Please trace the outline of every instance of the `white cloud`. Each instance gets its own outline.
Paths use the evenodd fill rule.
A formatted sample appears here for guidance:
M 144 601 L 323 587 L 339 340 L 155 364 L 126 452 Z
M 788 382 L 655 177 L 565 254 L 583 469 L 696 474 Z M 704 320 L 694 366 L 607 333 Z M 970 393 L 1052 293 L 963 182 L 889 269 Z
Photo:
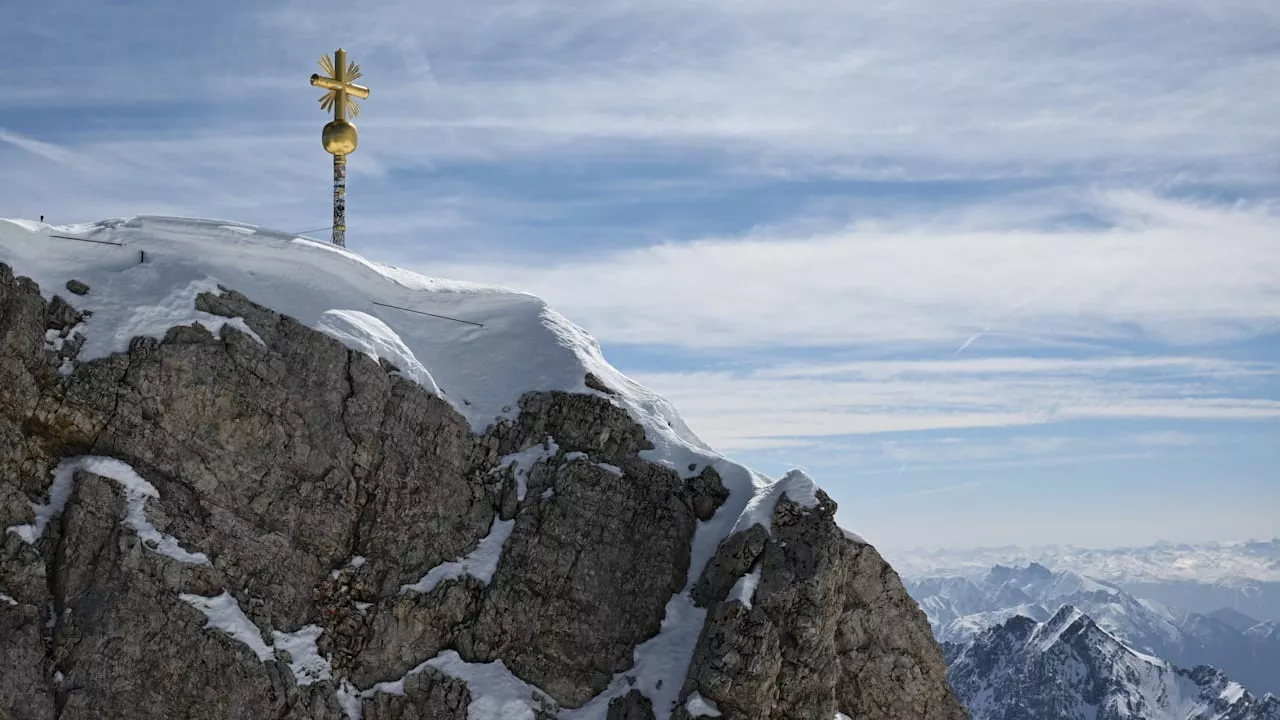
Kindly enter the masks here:
M 1280 400 L 1252 395 L 1259 389 L 1240 385 L 1240 380 L 1280 374 L 1280 366 L 1180 357 L 1148 358 L 1115 357 L 1078 361 L 1025 358 L 993 358 L 984 360 L 869 362 L 775 366 L 742 372 L 642 373 L 634 377 L 673 401 L 696 432 L 714 446 L 732 450 L 777 448 L 804 438 L 812 444 L 823 438 L 930 430 L 1032 426 L 1079 420 L 1280 420 Z M 1169 446 L 1185 439 L 1181 434 L 1161 433 L 1126 437 L 1128 447 Z M 1063 440 L 1025 439 L 1022 445 L 1001 443 L 1002 453 L 1054 451 Z M 948 453 L 974 452 L 973 445 L 945 447 Z M 913 460 L 907 455 L 887 454 L 890 459 Z M 1188 380 L 1185 370 L 1195 368 L 1198 375 Z M 1008 372 L 1005 368 L 1022 365 L 1022 371 Z
M 603 254 L 582 260 L 473 265 L 433 264 L 427 271 L 498 282 L 539 293 L 608 343 L 671 344 L 700 348 L 780 345 L 877 347 L 887 343 L 949 344 L 957 349 L 976 334 L 1012 335 L 1020 344 L 1043 338 L 1113 340 L 1143 336 L 1168 343 L 1197 344 L 1250 337 L 1274 328 L 1280 316 L 1280 217 L 1264 208 L 1206 207 L 1125 191 L 1098 196 L 1095 211 L 1108 216 L 1116 227 L 1102 230 L 1040 231 L 1029 229 L 947 231 L 930 224 L 847 228 L 809 236 L 755 236 L 664 244 Z
M 1280 97 L 1271 91 L 1280 61 L 1272 40 L 1280 30 L 1280 13 L 1268 4 L 1242 0 L 1127 0 L 1066 5 L 982 0 L 961 5 L 909 0 L 857 3 L 805 0 L 787 3 L 702 1 L 500 2 L 479 4 L 385 0 L 361 4 L 358 21 L 336 30 L 327 19 L 348 14 L 350 4 L 331 0 L 292 0 L 268 5 L 235 1 L 208 8 L 146 0 L 117 9 L 50 0 L 0 31 L 8 49 L 39 58 L 6 84 L 6 98 L 31 118 L 74 111 L 86 119 L 69 132 L 64 119 L 49 129 L 69 151 L 110 163 L 118 193 L 138 182 L 128 199 L 200 207 L 200 192 L 235 187 L 258 199 L 308 196 L 321 117 L 306 78 L 317 56 L 345 43 L 373 87 L 352 172 L 430 171 L 440 163 L 591 165 L 607 169 L 617 159 L 696 158 L 703 183 L 719 184 L 728 173 L 769 181 L 798 177 L 949 178 L 1126 176 L 1246 179 L 1270 178 L 1280 152 L 1274 132 Z M 148 118 L 172 118 L 159 133 L 154 122 L 92 122 L 99 110 L 126 106 Z M 151 187 L 149 174 L 176 180 L 198 174 L 208 187 Z M 38 123 L 24 132 L 50 143 Z M 34 165 L 30 172 L 62 172 Z
M 1255 2 L 1208 3 L 1203 0 L 1092 2 L 1070 6 L 993 0 L 947 6 L 918 0 L 860 3 L 802 0 L 792 3 L 628 1 L 497 3 L 479 7 L 395 0 L 362 5 L 362 22 L 347 37 L 379 59 L 387 130 L 427 139 L 422 151 L 437 158 L 451 155 L 499 160 L 526 153 L 579 156 L 600 149 L 591 143 L 678 143 L 751 154 L 737 163 L 744 168 L 841 168 L 850 172 L 921 172 L 931 165 L 1009 170 L 1103 162 L 1124 170 L 1153 163 L 1166 167 L 1226 158 L 1262 170 L 1277 151 L 1270 123 L 1280 101 L 1269 90 L 1280 60 L 1270 42 L 1280 22 L 1275 10 Z M 341 4 L 310 0 L 285 5 L 267 18 L 297 43 L 324 44 L 333 33 L 320 21 Z

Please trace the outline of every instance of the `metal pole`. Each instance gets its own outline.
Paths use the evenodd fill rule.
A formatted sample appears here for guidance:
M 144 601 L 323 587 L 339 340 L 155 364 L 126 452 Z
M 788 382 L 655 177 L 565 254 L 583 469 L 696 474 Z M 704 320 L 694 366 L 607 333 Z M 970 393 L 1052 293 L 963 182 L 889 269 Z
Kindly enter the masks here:
M 347 61 L 345 49 L 339 48 L 334 55 L 334 79 L 340 87 L 346 84 Z M 335 94 L 334 115 L 335 119 L 340 119 L 344 120 L 347 118 L 346 97 L 346 92 L 339 92 Z
M 332 243 L 340 247 L 345 247 L 345 200 L 346 178 L 346 160 L 345 155 L 334 155 L 334 203 L 333 212 Z

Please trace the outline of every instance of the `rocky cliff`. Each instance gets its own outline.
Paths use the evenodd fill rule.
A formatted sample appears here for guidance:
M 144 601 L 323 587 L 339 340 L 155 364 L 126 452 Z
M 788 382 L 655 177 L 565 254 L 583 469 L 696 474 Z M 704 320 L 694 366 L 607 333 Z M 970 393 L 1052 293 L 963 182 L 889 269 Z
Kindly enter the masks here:
M 758 720 L 963 718 L 926 619 L 873 547 L 838 529 L 829 497 L 800 481 L 776 484 L 773 500 L 726 522 L 709 560 L 695 552 L 699 529 L 723 520 L 732 502 L 718 460 L 678 468 L 651 458 L 652 439 L 601 378 L 583 378 L 587 392 L 528 391 L 510 413 L 478 432 L 451 403 L 407 372 L 225 288 L 194 294 L 202 317 L 236 318 L 235 322 L 176 324 L 159 337 L 135 336 L 123 351 L 82 358 L 92 279 L 43 288 L 0 263 L 0 530 L 0 670 L 0 719 L 97 718 L 540 718 L 635 720 L 707 716 Z

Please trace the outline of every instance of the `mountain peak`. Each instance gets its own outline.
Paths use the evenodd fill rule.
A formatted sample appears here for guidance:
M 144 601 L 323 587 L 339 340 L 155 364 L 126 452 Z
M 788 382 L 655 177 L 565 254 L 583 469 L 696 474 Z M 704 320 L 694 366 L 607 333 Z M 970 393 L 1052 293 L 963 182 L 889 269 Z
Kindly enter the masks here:
M 1154 657 L 1137 652 L 1095 624 L 1091 618 L 1072 605 L 1063 605 L 1047 622 L 1039 623 L 1018 616 L 978 634 L 968 645 L 947 651 L 952 660 L 948 678 L 975 720 L 996 720 L 1006 718 L 1032 718 L 1130 717 L 1159 720 L 1277 720 L 1278 701 L 1268 696 L 1261 701 L 1219 670 L 1206 666 L 1184 671 Z M 1106 709 L 1125 709 L 1124 713 L 1106 713 Z
M 1028 577 L 1032 578 L 1047 579 L 1053 577 L 1054 572 L 1047 567 L 1037 562 L 1031 562 L 1025 569 L 1024 574 Z

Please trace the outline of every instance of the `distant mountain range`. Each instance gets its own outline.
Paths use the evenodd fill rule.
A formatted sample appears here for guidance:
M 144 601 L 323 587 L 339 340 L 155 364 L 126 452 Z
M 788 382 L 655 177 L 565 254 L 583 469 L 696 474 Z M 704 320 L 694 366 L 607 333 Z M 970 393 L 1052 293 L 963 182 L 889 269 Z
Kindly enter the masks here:
M 1251 581 L 1280 582 L 1280 538 L 1263 541 L 1191 544 L 1161 542 L 1150 546 L 1107 549 L 1084 548 L 1066 545 L 1029 547 L 1012 546 L 932 550 L 918 549 L 885 553 L 899 574 L 910 577 L 919 577 L 927 575 L 980 573 L 997 564 L 1022 564 L 1033 562 L 1118 584 L 1183 581 L 1201 583 L 1226 584 Z
M 949 669 L 949 679 L 974 720 L 1242 720 L 1280 720 L 1280 700 L 1271 694 L 1260 699 L 1213 667 L 1203 666 L 1182 670 L 1161 659 L 1134 651 L 1076 607 L 1065 605 L 1043 623 L 1018 615 L 983 631 L 964 644 L 944 643 Z
M 979 581 L 995 565 L 1025 565 L 1033 562 L 1061 571 L 1069 571 L 1117 587 L 1136 597 L 1206 615 L 1226 607 L 1254 619 L 1280 621 L 1280 538 L 1266 541 L 1192 544 L 1158 543 L 1152 546 L 1114 549 L 1092 549 L 1067 546 L 980 548 L 886 552 L 886 556 L 904 578 L 919 580 L 926 577 L 957 576 Z
M 906 582 L 907 588 L 928 616 L 936 638 L 941 642 L 964 643 L 993 626 L 1018 615 L 1039 622 L 1048 621 L 1064 605 L 1072 606 L 1131 648 L 1184 667 L 1212 665 L 1256 693 L 1280 693 L 1280 634 L 1275 621 L 1259 621 L 1235 610 L 1223 610 L 1211 615 L 1171 609 L 1152 600 L 1140 599 L 1114 585 L 1067 571 L 1054 571 L 1036 562 L 1020 568 L 998 565 L 976 580 L 957 576 L 926 578 Z

